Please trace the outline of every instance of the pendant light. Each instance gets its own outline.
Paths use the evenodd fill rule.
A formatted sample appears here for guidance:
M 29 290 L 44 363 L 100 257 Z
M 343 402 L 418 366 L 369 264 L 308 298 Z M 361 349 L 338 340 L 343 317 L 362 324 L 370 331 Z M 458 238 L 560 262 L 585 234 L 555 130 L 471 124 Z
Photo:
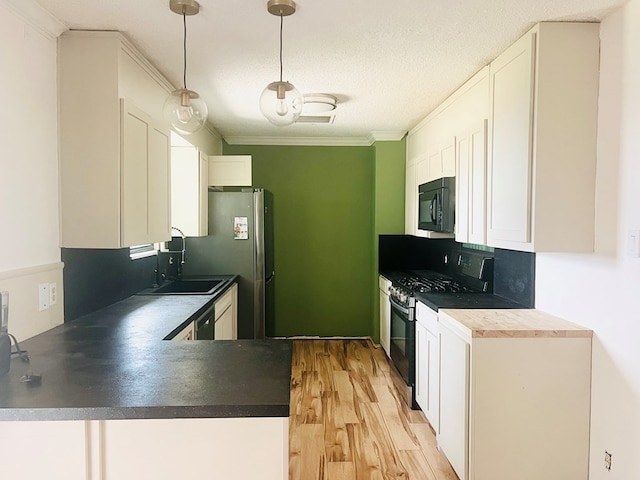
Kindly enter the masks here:
M 290 125 L 296 121 L 302 112 L 303 102 L 302 94 L 289 82 L 283 81 L 282 76 L 282 42 L 283 20 L 284 16 L 292 15 L 296 10 L 296 3 L 292 0 L 269 0 L 267 4 L 267 9 L 270 14 L 280 17 L 280 48 L 279 52 L 280 64 L 280 80 L 269 84 L 262 93 L 260 99 L 260 109 L 264 116 L 273 124 L 279 126 L 283 126 Z
M 197 93 L 191 90 L 187 89 L 186 80 L 187 58 L 187 37 L 186 16 L 198 15 L 200 6 L 195 0 L 170 0 L 170 8 L 173 12 L 182 16 L 184 33 L 183 40 L 183 88 L 173 91 L 166 100 L 164 106 L 164 117 L 171 125 L 176 132 L 186 135 L 192 134 L 200 130 L 204 125 L 207 119 L 208 111 L 206 104 Z

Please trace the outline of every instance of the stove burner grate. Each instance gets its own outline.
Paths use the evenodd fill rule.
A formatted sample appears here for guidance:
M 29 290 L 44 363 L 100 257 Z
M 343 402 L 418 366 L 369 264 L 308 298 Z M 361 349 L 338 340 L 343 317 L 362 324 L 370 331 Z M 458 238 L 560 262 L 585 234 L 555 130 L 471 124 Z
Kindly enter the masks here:
M 428 292 L 448 292 L 452 293 L 463 292 L 472 292 L 473 290 L 451 279 L 445 277 L 439 278 L 429 278 L 413 276 L 409 276 L 398 279 L 398 283 L 405 288 L 413 292 L 423 293 Z

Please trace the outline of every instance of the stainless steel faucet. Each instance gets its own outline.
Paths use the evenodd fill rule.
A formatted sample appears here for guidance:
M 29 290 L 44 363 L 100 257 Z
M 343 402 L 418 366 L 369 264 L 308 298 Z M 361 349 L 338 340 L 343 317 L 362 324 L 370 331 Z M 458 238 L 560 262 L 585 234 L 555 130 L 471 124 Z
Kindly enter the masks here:
M 185 253 L 186 249 L 185 244 L 185 236 L 183 232 L 179 228 L 175 227 L 171 227 L 171 230 L 175 230 L 180 233 L 182 241 L 181 258 L 181 264 L 185 264 Z M 173 252 L 168 252 L 171 253 Z

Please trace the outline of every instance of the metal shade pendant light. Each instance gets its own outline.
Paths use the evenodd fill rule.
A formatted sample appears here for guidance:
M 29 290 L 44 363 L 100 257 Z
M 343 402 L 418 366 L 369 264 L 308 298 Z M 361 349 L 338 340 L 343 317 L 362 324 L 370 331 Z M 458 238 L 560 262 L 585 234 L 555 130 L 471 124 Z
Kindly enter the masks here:
M 296 12 L 296 3 L 292 0 L 269 0 L 267 4 L 267 9 L 269 13 L 280 17 L 280 48 L 279 52 L 280 64 L 280 80 L 269 84 L 262 93 L 260 99 L 260 109 L 264 116 L 273 124 L 279 126 L 283 126 L 290 125 L 296 121 L 302 112 L 303 102 L 303 98 L 299 91 L 289 82 L 283 81 L 282 76 L 282 43 L 283 17 L 291 15 Z
M 200 5 L 194 0 L 170 0 L 170 9 L 177 14 L 182 15 L 183 19 L 184 34 L 183 39 L 183 88 L 173 91 L 165 101 L 163 113 L 166 120 L 171 124 L 173 129 L 180 134 L 187 135 L 192 134 L 200 130 L 204 125 L 207 119 L 208 111 L 206 104 L 197 93 L 191 90 L 187 89 L 186 83 L 187 53 L 186 41 L 187 37 L 186 16 L 196 15 L 199 11 Z

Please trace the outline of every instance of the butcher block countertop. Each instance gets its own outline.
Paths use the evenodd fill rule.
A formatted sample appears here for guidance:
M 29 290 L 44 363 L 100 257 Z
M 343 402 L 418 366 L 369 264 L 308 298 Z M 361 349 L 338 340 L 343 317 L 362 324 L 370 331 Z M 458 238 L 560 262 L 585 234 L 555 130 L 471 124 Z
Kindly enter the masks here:
M 564 338 L 573 337 L 584 337 L 591 338 L 593 333 L 591 330 L 563 319 L 535 309 L 441 309 L 439 319 L 464 335 L 473 338 L 534 338 L 543 337 L 547 338 L 560 337 Z

